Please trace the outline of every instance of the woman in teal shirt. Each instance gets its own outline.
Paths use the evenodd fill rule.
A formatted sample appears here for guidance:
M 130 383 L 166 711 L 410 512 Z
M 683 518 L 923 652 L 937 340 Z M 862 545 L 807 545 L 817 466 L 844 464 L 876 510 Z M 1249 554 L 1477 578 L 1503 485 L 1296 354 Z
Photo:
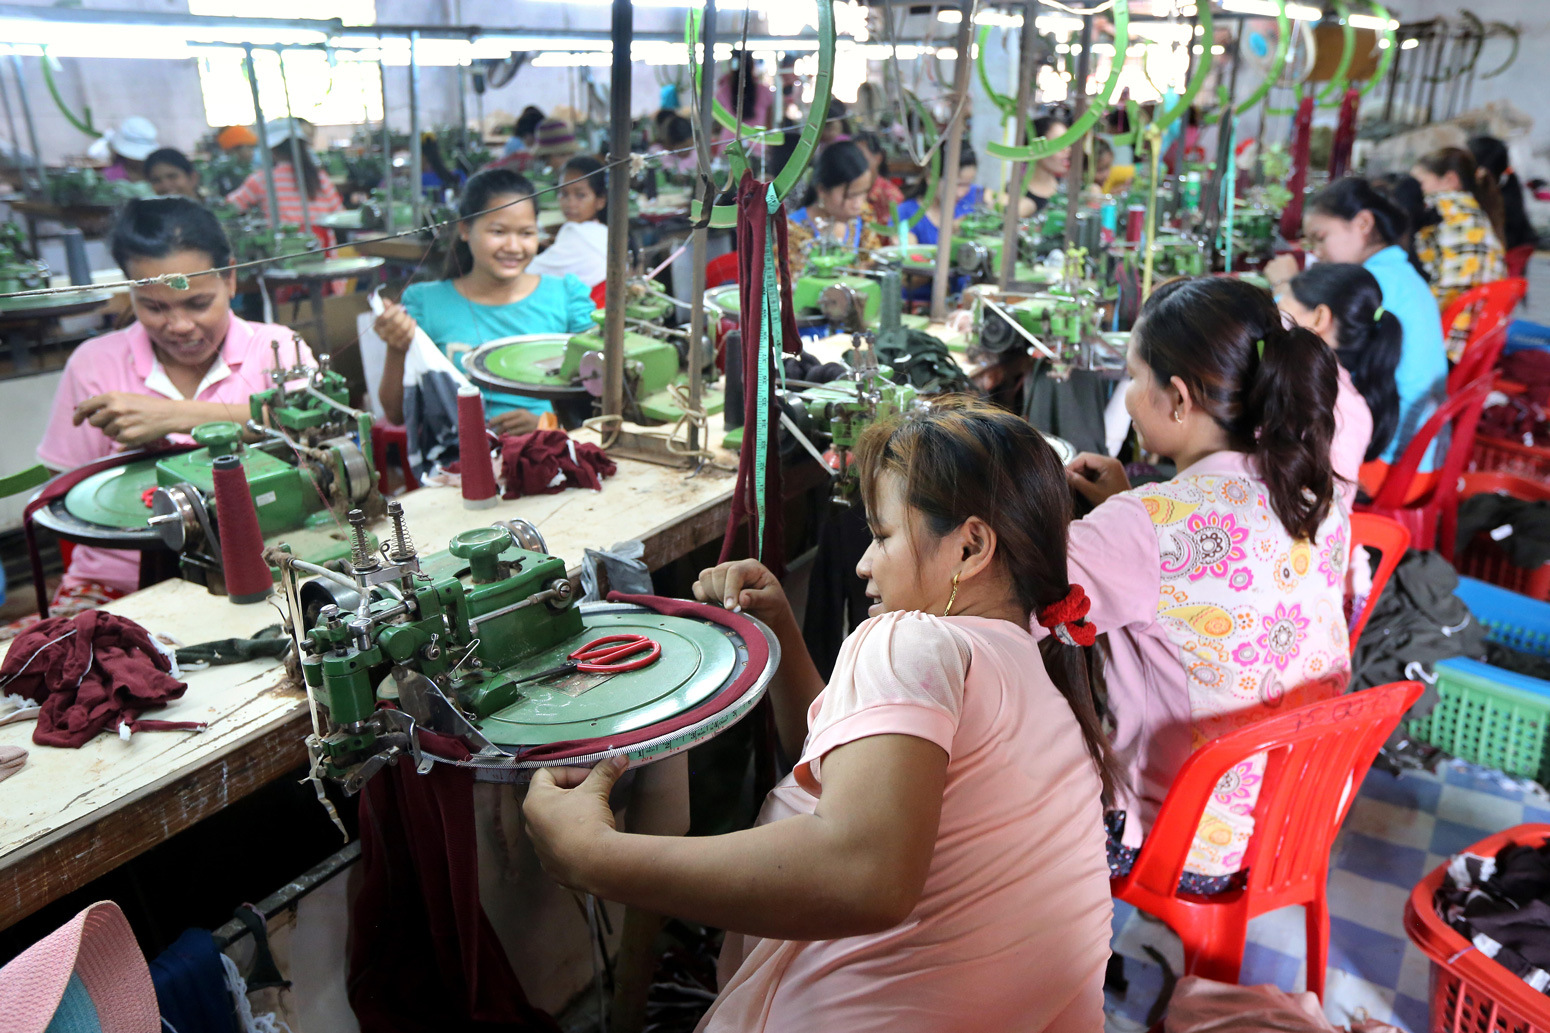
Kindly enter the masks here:
M 493 340 L 523 334 L 581 332 L 591 327 L 595 307 L 586 286 L 575 276 L 549 277 L 526 272 L 538 250 L 537 201 L 530 181 L 509 169 L 491 169 L 470 178 L 459 208 L 458 238 L 449 257 L 449 279 L 415 284 L 405 290 L 401 304 L 389 304 L 374 326 L 388 348 L 378 395 L 389 421 L 402 422 L 404 359 L 418 327 L 445 353 L 451 344 L 479 345 Z M 500 434 L 521 434 L 535 429 L 539 414 L 550 411 L 550 403 L 530 397 L 485 391 L 484 398 L 489 425 Z
M 1402 328 L 1401 356 L 1394 374 L 1400 402 L 1399 422 L 1392 439 L 1379 457 L 1363 467 L 1362 484 L 1376 486 L 1445 397 L 1448 365 L 1437 304 L 1427 284 L 1411 262 L 1404 245 L 1408 220 L 1398 206 L 1360 177 L 1346 177 L 1325 188 L 1309 199 L 1304 221 L 1305 245 L 1320 262 L 1362 264 L 1380 284 L 1383 308 L 1397 316 Z M 1442 459 L 1439 436 L 1421 463 L 1411 490 L 1412 499 L 1429 490 Z M 1265 273 L 1278 296 L 1298 270 L 1291 256 L 1281 256 L 1266 266 Z

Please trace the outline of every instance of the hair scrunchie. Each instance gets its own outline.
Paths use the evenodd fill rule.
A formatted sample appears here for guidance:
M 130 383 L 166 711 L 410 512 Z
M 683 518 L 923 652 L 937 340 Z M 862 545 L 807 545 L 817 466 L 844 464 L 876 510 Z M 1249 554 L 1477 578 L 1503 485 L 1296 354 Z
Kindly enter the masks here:
M 1095 626 L 1084 620 L 1090 609 L 1090 602 L 1081 586 L 1073 583 L 1065 598 L 1040 610 L 1038 614 L 1038 621 L 1041 626 L 1051 631 L 1064 645 L 1090 647 L 1095 644 L 1097 632 Z

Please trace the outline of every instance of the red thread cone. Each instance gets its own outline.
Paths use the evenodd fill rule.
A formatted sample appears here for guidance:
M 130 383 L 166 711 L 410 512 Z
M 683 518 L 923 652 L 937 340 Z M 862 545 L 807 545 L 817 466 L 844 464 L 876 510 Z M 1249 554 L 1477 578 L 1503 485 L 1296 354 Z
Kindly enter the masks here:
M 222 559 L 229 601 L 241 604 L 259 602 L 271 595 L 273 584 L 270 569 L 263 557 L 263 540 L 251 491 L 243 466 L 237 456 L 221 456 L 215 460 L 213 471 L 215 508 L 219 523 Z
M 464 385 L 458 393 L 459 439 L 462 492 L 465 508 L 480 509 L 495 506 L 498 501 L 498 492 L 490 454 L 482 399 L 477 388 Z

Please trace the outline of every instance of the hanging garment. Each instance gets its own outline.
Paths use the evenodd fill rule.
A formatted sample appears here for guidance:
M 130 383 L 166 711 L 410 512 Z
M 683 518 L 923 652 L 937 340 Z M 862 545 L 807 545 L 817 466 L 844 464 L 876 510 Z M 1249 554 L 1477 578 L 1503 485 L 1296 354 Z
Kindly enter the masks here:
M 239 1033 L 236 1016 L 220 953 L 210 932 L 202 929 L 189 928 L 150 964 L 150 972 L 163 1019 L 179 1033 Z
M 70 618 L 56 617 L 39 622 L 16 639 L 0 668 L 0 688 L 42 703 L 32 741 L 40 745 L 79 747 L 103 729 L 127 725 L 129 731 L 204 728 L 204 723 L 139 719 L 142 712 L 161 707 L 181 697 L 188 686 L 171 675 L 172 660 L 158 648 L 144 628 L 127 618 L 93 609 Z
M 573 440 L 566 432 L 558 430 L 540 430 L 521 435 L 506 435 L 501 438 L 501 476 L 505 486 L 503 498 L 508 500 L 536 494 L 555 494 L 573 486 L 600 491 L 602 478 L 617 473 L 617 466 L 598 445 Z

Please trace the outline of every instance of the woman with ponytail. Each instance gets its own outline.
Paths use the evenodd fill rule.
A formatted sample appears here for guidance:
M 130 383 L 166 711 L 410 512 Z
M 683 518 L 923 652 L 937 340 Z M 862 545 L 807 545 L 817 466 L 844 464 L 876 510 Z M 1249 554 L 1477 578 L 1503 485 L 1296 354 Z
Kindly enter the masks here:
M 1501 196 L 1503 216 L 1502 229 L 1502 243 L 1507 252 L 1524 245 L 1536 245 L 1538 236 L 1527 216 L 1522 183 L 1512 167 L 1507 145 L 1500 139 L 1490 136 L 1475 136 L 1468 140 L 1466 146 L 1476 163 L 1478 176 L 1493 178 Z
M 1460 293 L 1475 286 L 1505 278 L 1504 249 L 1505 217 L 1502 199 L 1495 180 L 1491 175 L 1481 175 L 1470 153 L 1462 148 L 1441 148 L 1420 159 L 1411 171 L 1423 189 L 1428 204 L 1440 217 L 1437 224 L 1423 227 L 1416 233 L 1416 251 L 1426 271 L 1439 308 L 1446 309 Z M 1450 342 L 1451 359 L 1464 342 L 1460 336 Z
M 1314 334 L 1297 326 L 1287 329 L 1270 293 L 1236 279 L 1204 277 L 1166 282 L 1147 299 L 1130 339 L 1126 404 L 1145 449 L 1173 459 L 1179 471 L 1172 480 L 1131 489 L 1119 461 L 1084 453 L 1067 471 L 1071 485 L 1097 508 L 1070 526 L 1070 576 L 1091 594 L 1090 622 L 1109 636 L 1108 701 L 1114 724 L 1114 748 L 1129 781 L 1109 818 L 1111 871 L 1127 872 L 1182 762 L 1201 744 L 1273 714 L 1341 693 L 1349 677 L 1349 650 L 1342 598 L 1349 537 L 1347 516 L 1335 501 L 1336 477 L 1330 461 L 1339 377 L 1335 354 Z M 1226 777 L 1204 815 L 1186 867 L 1184 885 L 1191 892 L 1217 892 L 1234 886 L 1250 835 L 1263 758 L 1246 762 Z
M 1337 475 L 1349 482 L 1359 481 L 1369 495 L 1375 494 L 1390 466 L 1381 459 L 1398 430 L 1403 402 L 1395 378 L 1402 348 L 1402 329 L 1396 316 L 1385 309 L 1377 280 L 1360 265 L 1320 262 L 1293 279 L 1277 300 L 1281 310 L 1299 325 L 1319 335 L 1334 351 L 1340 363 L 1340 401 L 1337 405 L 1336 443 L 1332 457 Z M 1397 445 L 1402 450 L 1408 443 L 1408 438 Z
M 769 690 L 782 750 L 796 766 L 768 797 L 756 828 L 720 836 L 681 839 L 615 832 L 607 800 L 618 766 L 600 764 L 577 789 L 563 790 L 547 771 L 535 776 L 524 806 L 529 832 L 546 869 L 564 884 L 648 910 L 726 929 L 722 990 L 701 1031 L 837 1030 L 912 1033 L 1099 1030 L 1112 910 L 1103 851 L 1102 799 L 1112 787 L 1109 754 L 1093 700 L 1092 626 L 1081 619 L 1085 596 L 1068 580 L 1065 542 L 1072 502 L 1055 453 L 1024 420 L 976 401 L 946 398 L 923 412 L 879 422 L 862 435 L 856 454 L 873 542 L 856 569 L 876 605 L 846 641 L 827 686 L 818 675 L 778 580 L 753 559 L 704 570 L 694 592 L 701 600 L 756 615 L 774 631 L 781 645 L 780 668 Z M 1053 629 L 1042 645 L 1028 632 L 1030 621 Z

